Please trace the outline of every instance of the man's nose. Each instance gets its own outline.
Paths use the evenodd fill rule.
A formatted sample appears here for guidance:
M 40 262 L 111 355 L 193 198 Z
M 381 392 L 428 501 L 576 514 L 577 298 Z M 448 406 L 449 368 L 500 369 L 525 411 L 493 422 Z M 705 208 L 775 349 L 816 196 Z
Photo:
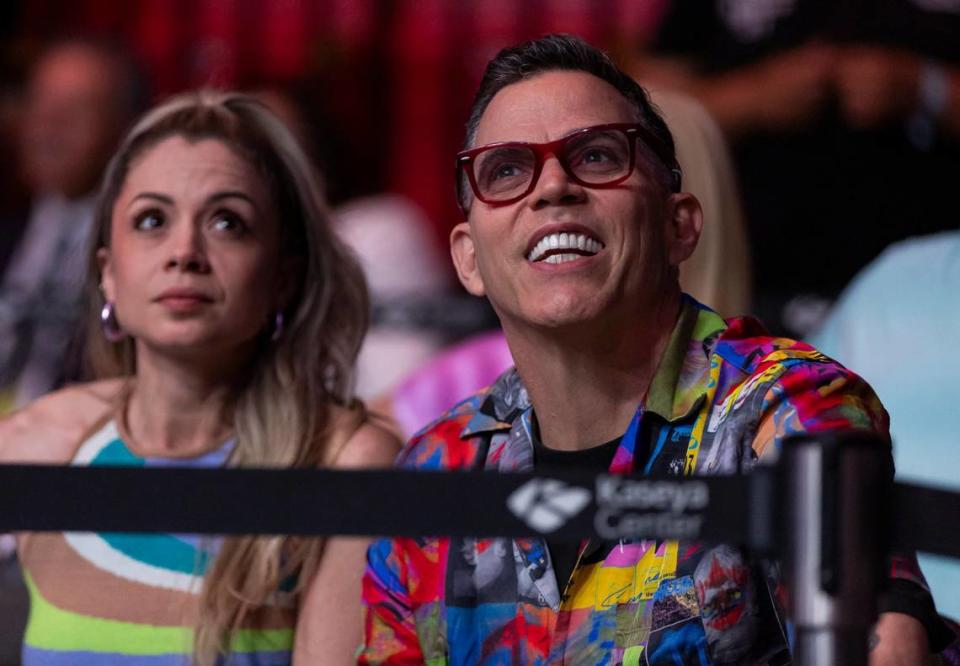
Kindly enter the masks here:
M 178 270 L 182 272 L 194 272 L 203 273 L 208 272 L 210 267 L 207 256 L 203 234 L 199 226 L 190 221 L 185 220 L 176 225 L 170 239 L 169 257 L 165 266 L 171 270 Z
M 536 208 L 541 208 L 548 205 L 574 204 L 585 200 L 585 188 L 571 178 L 555 155 L 550 155 L 545 159 L 531 199 L 531 204 Z

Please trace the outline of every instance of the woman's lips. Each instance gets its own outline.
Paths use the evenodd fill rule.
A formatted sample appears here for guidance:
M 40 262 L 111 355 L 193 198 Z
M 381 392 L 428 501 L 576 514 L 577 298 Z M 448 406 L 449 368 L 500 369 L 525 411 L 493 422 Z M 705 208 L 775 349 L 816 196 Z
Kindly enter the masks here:
M 198 309 L 212 303 L 213 299 L 205 293 L 199 291 L 188 289 L 170 289 L 160 294 L 155 301 L 169 309 L 178 312 L 186 312 Z

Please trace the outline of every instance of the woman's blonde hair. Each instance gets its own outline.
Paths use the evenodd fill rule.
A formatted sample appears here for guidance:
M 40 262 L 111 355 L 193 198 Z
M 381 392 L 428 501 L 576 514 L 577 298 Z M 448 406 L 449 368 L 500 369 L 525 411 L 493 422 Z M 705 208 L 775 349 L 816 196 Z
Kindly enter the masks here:
M 96 251 L 110 245 L 113 208 L 131 165 L 148 149 L 170 136 L 221 141 L 256 168 L 269 187 L 280 227 L 281 259 L 297 269 L 297 287 L 283 313 L 285 324 L 280 338 L 272 342 L 267 322 L 242 386 L 238 386 L 232 415 L 236 441 L 230 464 L 242 466 L 313 467 L 330 463 L 331 404 L 351 404 L 354 362 L 368 325 L 369 305 L 365 281 L 357 262 L 333 233 L 319 176 L 289 131 L 260 103 L 246 95 L 204 90 L 174 97 L 145 114 L 127 135 L 106 170 L 95 214 L 95 228 L 88 282 L 90 313 L 87 348 L 94 373 L 101 378 L 136 374 L 136 360 L 132 340 L 109 343 L 99 331 L 99 309 L 103 305 Z M 314 573 L 322 552 L 322 540 L 242 537 L 227 539 L 205 574 L 194 644 L 195 663 L 212 664 L 220 653 L 229 652 L 232 635 L 259 609 L 263 609 L 284 580 L 296 573 L 301 587 Z

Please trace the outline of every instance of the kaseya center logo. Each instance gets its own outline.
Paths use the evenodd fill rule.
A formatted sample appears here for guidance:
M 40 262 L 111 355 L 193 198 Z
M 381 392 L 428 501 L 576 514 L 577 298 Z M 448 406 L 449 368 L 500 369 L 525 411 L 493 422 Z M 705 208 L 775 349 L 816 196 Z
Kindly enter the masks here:
M 703 530 L 704 512 L 709 504 L 709 488 L 702 480 L 684 479 L 641 479 L 615 475 L 600 475 L 594 479 L 595 491 L 551 478 L 533 478 L 511 493 L 507 501 L 510 511 L 536 532 L 548 534 L 556 531 L 581 512 L 596 498 L 596 509 L 592 517 L 594 533 L 604 540 L 617 540 L 643 538 L 666 539 L 697 539 Z
M 506 502 L 510 510 L 530 527 L 542 533 L 551 533 L 565 524 L 568 520 L 581 512 L 591 502 L 591 492 L 585 488 L 572 486 L 556 479 L 536 478 L 530 480 L 512 493 Z

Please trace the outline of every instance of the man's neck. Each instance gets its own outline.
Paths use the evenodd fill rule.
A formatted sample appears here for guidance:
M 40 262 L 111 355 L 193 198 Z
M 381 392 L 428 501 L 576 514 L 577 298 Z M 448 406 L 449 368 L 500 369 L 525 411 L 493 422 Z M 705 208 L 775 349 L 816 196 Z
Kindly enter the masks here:
M 542 331 L 504 323 L 504 329 L 519 373 L 527 389 L 539 426 L 542 441 L 550 448 L 564 450 L 583 450 L 611 440 L 623 434 L 652 381 L 668 343 L 680 310 L 679 294 L 650 313 L 642 321 L 610 322 L 599 325 L 593 324 L 578 331 Z

